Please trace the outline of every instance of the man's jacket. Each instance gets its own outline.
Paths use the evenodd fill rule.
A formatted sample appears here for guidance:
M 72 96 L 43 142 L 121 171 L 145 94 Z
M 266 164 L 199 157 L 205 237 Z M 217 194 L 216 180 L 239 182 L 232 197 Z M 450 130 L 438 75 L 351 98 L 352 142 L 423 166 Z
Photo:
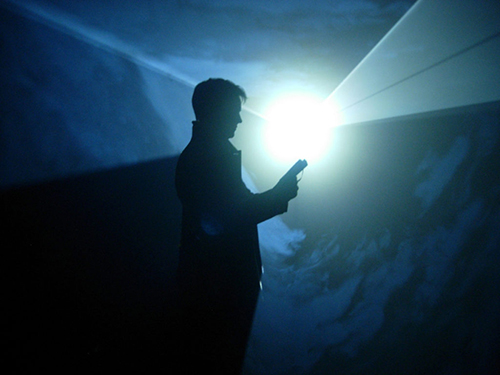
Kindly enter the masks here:
M 287 210 L 287 201 L 280 198 L 273 189 L 260 194 L 254 194 L 247 189 L 241 178 L 241 154 L 228 140 L 216 141 L 210 138 L 199 124 L 194 122 L 192 139 L 179 158 L 176 173 L 176 190 L 183 207 L 179 265 L 178 274 L 181 290 L 196 291 L 200 294 L 195 298 L 231 298 L 236 303 L 242 293 L 258 288 L 261 274 L 261 261 L 258 238 L 257 224 Z

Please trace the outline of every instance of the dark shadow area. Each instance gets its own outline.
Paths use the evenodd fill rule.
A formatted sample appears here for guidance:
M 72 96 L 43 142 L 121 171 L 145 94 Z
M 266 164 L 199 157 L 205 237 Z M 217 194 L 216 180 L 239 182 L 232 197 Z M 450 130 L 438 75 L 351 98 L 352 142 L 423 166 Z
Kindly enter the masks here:
M 2 192 L 3 219 L 6 232 L 2 248 L 7 251 L 9 261 L 5 263 L 10 297 L 8 332 L 9 357 L 19 366 L 34 370 L 45 368 L 64 370 L 108 364 L 113 368 L 126 367 L 136 364 L 143 366 L 159 361 L 166 363 L 175 356 L 177 317 L 174 276 L 177 265 L 180 224 L 180 205 L 175 195 L 173 180 L 177 158 L 169 158 Z

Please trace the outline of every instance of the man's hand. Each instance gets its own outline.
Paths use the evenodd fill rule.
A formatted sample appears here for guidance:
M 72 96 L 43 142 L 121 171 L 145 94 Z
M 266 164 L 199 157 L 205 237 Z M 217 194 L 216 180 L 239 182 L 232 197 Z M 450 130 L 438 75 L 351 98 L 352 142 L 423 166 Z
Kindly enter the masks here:
M 278 194 L 280 198 L 286 199 L 288 201 L 296 197 L 298 190 L 298 183 L 297 179 L 295 175 L 284 175 L 273 189 Z
M 301 172 L 307 165 L 307 161 L 302 159 L 297 161 L 290 169 L 279 181 L 275 188 L 277 192 L 280 196 L 288 201 L 296 197 L 298 190 L 298 185 L 297 174 Z

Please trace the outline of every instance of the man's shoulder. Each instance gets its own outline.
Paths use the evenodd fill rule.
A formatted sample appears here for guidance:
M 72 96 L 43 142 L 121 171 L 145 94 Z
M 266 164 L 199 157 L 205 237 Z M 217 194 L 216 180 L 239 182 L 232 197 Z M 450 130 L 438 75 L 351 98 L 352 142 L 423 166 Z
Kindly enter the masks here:
M 177 173 L 199 174 L 209 170 L 220 163 L 218 156 L 209 148 L 201 142 L 195 142 L 191 141 L 180 154 L 177 164 Z
M 190 141 L 188 144 L 181 153 L 179 157 L 180 160 L 188 161 L 192 160 L 196 160 L 205 159 L 209 156 L 209 154 L 203 144 L 196 142 Z
M 192 159 L 204 159 L 208 160 L 221 159 L 225 159 L 239 151 L 228 141 L 227 142 L 215 143 L 211 143 L 201 140 L 191 140 L 182 152 L 179 158 Z

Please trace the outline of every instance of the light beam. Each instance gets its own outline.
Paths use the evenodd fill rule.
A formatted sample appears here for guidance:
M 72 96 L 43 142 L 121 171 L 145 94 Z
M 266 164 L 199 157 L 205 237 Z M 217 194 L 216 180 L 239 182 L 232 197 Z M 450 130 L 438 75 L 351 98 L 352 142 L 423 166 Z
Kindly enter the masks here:
M 363 122 L 500 100 L 500 6 L 497 2 L 486 0 L 478 2 L 471 0 L 457 2 L 452 0 L 419 0 L 395 25 L 365 57 L 324 102 L 324 107 L 338 107 L 344 124 Z M 281 120 L 274 118 L 269 122 L 266 137 L 267 147 L 272 156 L 289 161 L 305 156 L 304 149 L 313 150 L 316 141 L 317 153 L 313 153 L 314 158 L 319 157 L 324 146 L 320 136 L 316 137 L 316 129 L 298 125 L 298 123 L 309 123 L 307 116 L 296 112 L 305 106 L 297 101 L 288 107 L 288 111 L 277 110 Z M 330 122 L 330 127 L 339 126 L 338 117 Z M 327 135 L 323 127 L 321 134 Z
M 334 103 L 340 107 L 345 124 L 362 122 L 482 103 L 500 100 L 500 5 L 495 1 L 419 0 L 344 80 L 327 99 L 327 102 Z
M 279 101 L 273 110 L 265 116 L 246 106 L 243 109 L 261 118 L 273 117 L 268 123 L 265 139 L 267 149 L 276 158 L 288 162 L 301 158 L 318 159 L 329 144 L 331 134 L 325 130 L 325 122 L 333 127 L 339 124 L 339 116 L 324 113 L 340 108 L 343 125 L 500 100 L 500 6 L 496 0 L 466 0 L 458 2 L 451 0 L 419 0 L 396 24 L 332 93 L 321 106 L 310 104 L 308 98 L 294 99 L 288 104 Z M 63 16 L 31 3 L 20 4 L 7 0 L 2 6 L 99 48 L 115 54 L 158 73 L 168 76 L 190 87 L 194 87 L 197 82 L 174 71 L 164 63 L 149 59 L 133 48 L 109 35 L 89 29 Z
M 147 57 L 137 49 L 107 33 L 95 30 L 82 25 L 78 21 L 72 20 L 68 14 L 62 14 L 56 9 L 50 9 L 48 5 L 41 6 L 34 3 L 20 3 L 9 0 L 0 2 L 0 6 L 20 15 L 51 28 L 71 37 L 100 49 L 118 56 L 135 64 L 172 79 L 189 87 L 193 87 L 198 83 L 176 71 L 163 62 Z
M 332 135 L 331 125 L 336 122 L 336 115 L 330 106 L 324 104 L 320 98 L 309 95 L 298 93 L 285 96 L 276 100 L 268 110 L 265 116 L 268 122 L 264 132 L 264 144 L 269 154 L 277 160 L 286 164 L 293 163 L 299 159 L 305 159 L 309 162 L 313 162 L 321 158 L 331 145 Z

